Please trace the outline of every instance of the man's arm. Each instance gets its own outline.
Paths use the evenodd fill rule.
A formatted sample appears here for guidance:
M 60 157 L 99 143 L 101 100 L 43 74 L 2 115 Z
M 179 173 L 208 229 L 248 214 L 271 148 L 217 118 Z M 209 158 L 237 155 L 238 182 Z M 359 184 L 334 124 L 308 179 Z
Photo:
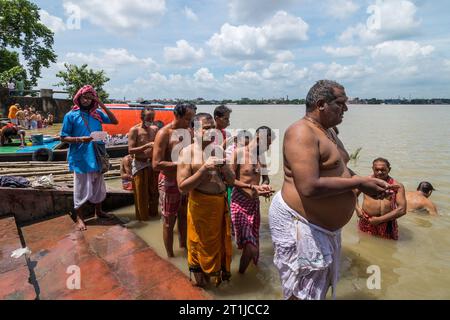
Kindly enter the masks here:
M 98 97 L 96 99 L 100 107 L 105 111 L 107 115 L 110 120 L 111 124 L 115 125 L 119 124 L 119 122 L 113 113 L 100 101 Z
M 128 146 L 129 154 L 132 155 L 140 155 L 144 154 L 146 150 L 152 148 L 154 144 L 153 142 L 150 142 L 142 146 L 137 147 L 138 141 L 137 143 L 138 137 L 138 128 L 134 127 L 130 131 L 128 135 Z
M 303 195 L 304 197 L 318 199 L 341 194 L 357 188 L 363 192 L 374 196 L 378 196 L 386 190 L 387 183 L 383 181 L 376 179 L 357 177 L 350 178 L 334 177 L 320 177 L 319 165 L 320 157 L 318 141 L 310 128 L 304 127 L 297 127 L 295 130 L 289 129 L 285 137 L 284 154 L 290 166 L 293 175 L 294 183 L 299 194 Z
M 130 159 L 127 158 L 126 160 L 122 159 L 121 164 L 121 178 L 124 179 L 132 179 L 132 173 L 130 169 Z
M 199 186 L 205 177 L 208 170 L 203 166 L 194 174 L 192 174 L 192 170 L 190 158 L 192 146 L 188 146 L 181 151 L 177 168 L 177 182 L 179 190 L 184 193 L 187 193 L 193 190 Z
M 438 215 L 437 208 L 433 202 L 431 200 L 427 199 L 426 198 L 425 208 L 429 213 L 431 215 L 436 216 Z
M 162 129 L 156 135 L 154 144 L 153 149 L 152 166 L 154 170 L 159 171 L 173 171 L 173 172 L 177 170 L 177 164 L 173 162 L 167 161 L 164 160 L 165 156 L 170 140 L 170 135 L 168 134 L 166 129 Z
M 370 222 L 374 224 L 379 224 L 391 221 L 399 218 L 406 214 L 406 208 L 407 204 L 406 199 L 405 189 L 403 185 L 399 183 L 400 188 L 398 190 L 396 197 L 396 202 L 397 206 L 396 209 L 395 209 L 384 215 L 379 217 L 374 217 L 370 218 Z

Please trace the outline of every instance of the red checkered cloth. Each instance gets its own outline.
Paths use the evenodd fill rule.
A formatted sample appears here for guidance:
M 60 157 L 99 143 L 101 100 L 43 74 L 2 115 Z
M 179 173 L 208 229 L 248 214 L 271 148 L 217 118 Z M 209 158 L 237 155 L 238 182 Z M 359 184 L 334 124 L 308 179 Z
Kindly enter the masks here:
M 238 249 L 243 249 L 245 245 L 249 243 L 259 249 L 259 244 L 260 214 L 260 203 L 259 198 L 251 198 L 240 189 L 235 187 L 233 190 L 231 198 L 231 216 L 233 224 L 233 228 L 236 242 Z M 256 264 L 259 257 L 259 253 L 254 262 Z
M 177 216 L 179 210 L 182 205 L 187 205 L 188 195 L 181 193 L 178 188 L 177 184 L 176 179 L 172 179 L 167 177 L 161 172 L 159 176 L 158 185 L 159 192 L 160 196 L 159 202 L 161 207 L 161 213 L 164 217 Z

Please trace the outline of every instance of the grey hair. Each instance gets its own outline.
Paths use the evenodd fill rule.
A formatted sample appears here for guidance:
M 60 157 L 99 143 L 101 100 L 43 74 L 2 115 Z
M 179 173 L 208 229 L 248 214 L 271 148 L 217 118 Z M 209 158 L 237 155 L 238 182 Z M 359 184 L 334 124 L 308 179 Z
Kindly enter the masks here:
M 327 80 L 321 80 L 316 82 L 316 83 L 310 90 L 306 98 L 306 109 L 308 113 L 314 110 L 318 101 L 323 99 L 325 102 L 329 102 L 335 99 L 335 97 L 333 89 L 336 88 L 341 89 L 345 88 L 340 84 L 335 81 Z

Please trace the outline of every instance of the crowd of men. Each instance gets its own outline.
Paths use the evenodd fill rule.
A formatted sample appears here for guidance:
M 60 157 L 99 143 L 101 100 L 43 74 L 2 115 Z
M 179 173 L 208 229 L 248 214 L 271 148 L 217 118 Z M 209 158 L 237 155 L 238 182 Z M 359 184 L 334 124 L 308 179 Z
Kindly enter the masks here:
M 141 123 L 131 128 L 128 137 L 130 154 L 122 160 L 123 188 L 134 191 L 136 216 L 141 222 L 162 215 L 164 244 L 168 257 L 174 257 L 174 228 L 177 223 L 179 248 L 186 248 L 189 270 L 194 273 L 196 285 L 205 286 L 213 278 L 216 285 L 231 278 L 232 236 L 242 253 L 239 268 L 239 273 L 244 273 L 251 262 L 258 263 L 259 253 L 260 197 L 271 198 L 274 194 L 269 211 L 269 224 L 274 250 L 274 263 L 279 271 L 285 299 L 324 299 L 331 285 L 334 293 L 339 273 L 342 228 L 348 223 L 356 210 L 359 220 L 359 229 L 363 232 L 391 239 L 398 239 L 398 228 L 396 220 L 405 214 L 407 209 L 428 209 L 431 214 L 437 214 L 436 208 L 428 198 L 434 189 L 428 182 L 422 182 L 415 193 L 406 193 L 402 184 L 390 176 L 391 165 L 387 159 L 378 158 L 373 161 L 373 176 L 361 177 L 346 166 L 350 158 L 335 129 L 342 121 L 347 108 L 347 96 L 343 86 L 333 81 L 321 80 L 312 87 L 306 99 L 306 115 L 288 128 L 283 143 L 284 182 L 281 190 L 276 193 L 271 186 L 264 156 L 276 137 L 274 131 L 265 126 L 259 127 L 253 137 L 245 130 L 235 137 L 229 135 L 225 129 L 230 125 L 231 109 L 220 105 L 213 114 L 197 113 L 196 105 L 181 103 L 174 107 L 175 120 L 160 129 L 155 123 L 155 111 L 146 107 L 141 114 Z M 112 218 L 101 210 L 101 203 L 106 197 L 106 187 L 96 156 L 96 147 L 91 136 L 92 131 L 102 131 L 102 123 L 118 124 L 117 120 L 99 99 L 92 86 L 84 86 L 75 96 L 73 110 L 66 115 L 61 133 L 62 140 L 70 143 L 69 166 L 75 174 L 74 197 L 78 230 L 86 230 L 82 212 L 83 203 L 90 202 L 95 204 L 98 217 Z M 361 207 L 357 200 L 361 192 L 364 196 Z

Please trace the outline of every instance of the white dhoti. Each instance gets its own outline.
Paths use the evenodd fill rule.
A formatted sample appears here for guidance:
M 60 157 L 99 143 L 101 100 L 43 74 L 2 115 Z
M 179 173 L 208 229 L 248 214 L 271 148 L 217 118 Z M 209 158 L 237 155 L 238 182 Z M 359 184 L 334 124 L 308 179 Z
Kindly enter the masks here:
M 335 290 L 339 275 L 339 271 L 341 244 L 341 230 L 332 232 L 310 223 L 298 213 L 289 207 L 282 198 L 281 191 L 273 199 L 269 212 L 269 222 L 274 250 L 274 263 L 278 270 L 280 275 L 284 298 L 288 299 L 293 296 L 302 300 L 312 300 L 325 299 L 328 290 L 331 285 L 333 292 L 333 299 L 335 299 Z
M 106 186 L 104 178 L 102 173 L 97 172 L 82 174 L 74 173 L 74 208 L 78 209 L 84 204 L 89 201 L 89 202 L 94 204 L 98 204 L 104 201 L 106 197 Z

